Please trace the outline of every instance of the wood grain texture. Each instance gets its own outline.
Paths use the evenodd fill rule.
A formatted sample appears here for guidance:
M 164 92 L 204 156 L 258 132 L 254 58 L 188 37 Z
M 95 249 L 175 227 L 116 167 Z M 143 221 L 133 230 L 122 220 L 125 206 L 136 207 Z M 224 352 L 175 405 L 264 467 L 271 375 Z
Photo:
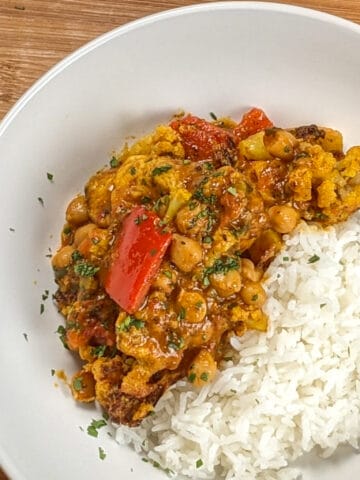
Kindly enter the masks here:
M 163 0 L 61 0 L 0 0 L 0 120 L 22 94 L 43 74 L 60 60 L 93 38 L 118 26 L 141 17 L 168 9 L 198 3 L 206 3 L 202 1 L 182 0 L 167 1 Z M 290 3 L 323 11 L 360 23 L 360 0 L 276 0 L 280 3 Z M 8 480 L 4 473 L 0 470 L 0 480 Z

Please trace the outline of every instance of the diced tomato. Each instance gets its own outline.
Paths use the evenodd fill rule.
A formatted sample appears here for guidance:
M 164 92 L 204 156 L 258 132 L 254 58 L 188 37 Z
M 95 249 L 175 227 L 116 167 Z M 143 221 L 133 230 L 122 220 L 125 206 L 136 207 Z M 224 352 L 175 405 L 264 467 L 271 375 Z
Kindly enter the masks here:
M 240 123 L 235 127 L 233 131 L 236 136 L 240 141 L 254 134 L 267 128 L 272 128 L 273 124 L 269 118 L 266 115 L 263 110 L 257 108 L 253 108 L 246 113 L 245 113 Z
M 185 153 L 186 158 L 196 161 L 210 159 L 216 151 L 227 149 L 233 149 L 235 145 L 235 138 L 232 133 L 222 128 L 208 122 L 195 116 L 189 115 L 181 119 L 172 121 L 170 125 L 174 130 L 178 132 L 181 138 Z
M 157 273 L 165 253 L 171 241 L 172 235 L 163 231 L 159 217 L 154 213 L 138 205 L 125 219 L 113 252 L 111 265 L 105 280 L 105 288 L 110 297 L 128 313 L 135 313 L 141 306 L 147 294 L 153 279 Z

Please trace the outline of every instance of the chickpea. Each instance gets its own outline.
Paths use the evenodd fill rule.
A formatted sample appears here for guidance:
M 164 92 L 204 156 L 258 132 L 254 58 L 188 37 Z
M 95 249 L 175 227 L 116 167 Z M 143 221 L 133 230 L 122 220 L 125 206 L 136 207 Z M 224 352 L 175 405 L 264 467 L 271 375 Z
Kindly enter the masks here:
M 266 294 L 263 288 L 259 282 L 246 281 L 243 286 L 240 292 L 240 295 L 243 301 L 248 305 L 254 306 L 260 308 L 265 302 L 267 298 Z
M 240 291 L 242 283 L 241 280 L 241 276 L 238 270 L 231 270 L 226 273 L 218 273 L 210 275 L 210 282 L 220 296 L 225 298 L 230 296 Z
M 289 132 L 285 130 L 277 128 L 272 128 L 265 131 L 264 140 L 264 144 L 268 152 L 274 157 L 280 158 L 282 160 L 289 160 L 293 157 L 294 153 L 294 148 L 298 142 L 296 138 Z
M 88 224 L 82 226 L 77 229 L 74 236 L 74 242 L 75 246 L 78 246 L 90 233 L 95 227 L 96 229 L 96 225 L 92 223 L 88 223 Z
M 243 278 L 243 279 L 253 281 L 253 282 L 257 282 L 261 279 L 262 275 L 262 272 L 258 269 L 256 268 L 254 264 L 251 260 L 246 258 L 242 258 L 241 261 L 241 274 Z
M 88 403 L 95 400 L 95 381 L 93 376 L 91 372 L 88 372 L 83 370 L 73 375 L 71 382 L 71 388 L 73 396 L 77 401 Z
M 194 385 L 198 387 L 202 387 L 207 383 L 213 380 L 216 374 L 217 370 L 217 364 L 210 352 L 209 351 L 202 349 L 195 358 L 193 363 L 190 368 L 188 372 L 188 380 Z
M 299 219 L 299 215 L 297 211 L 293 208 L 289 206 L 283 205 L 274 206 L 269 209 L 269 215 L 270 223 L 273 229 L 277 232 L 282 234 L 289 233 L 295 228 L 297 224 Z
M 169 268 L 169 269 L 161 271 L 156 277 L 152 285 L 154 288 L 159 290 L 167 294 L 170 294 L 174 288 L 177 276 L 175 271 L 174 271 Z
M 177 299 L 178 316 L 180 320 L 185 322 L 192 323 L 199 323 L 203 321 L 206 315 L 207 311 L 207 307 L 206 302 L 204 298 L 200 293 L 193 291 L 189 291 L 181 290 L 181 291 Z
M 52 257 L 52 266 L 55 268 L 60 269 L 65 268 L 71 264 L 72 262 L 72 253 L 74 252 L 74 248 L 72 246 L 68 245 L 63 247 Z
M 195 266 L 202 260 L 202 248 L 198 242 L 185 236 L 174 234 L 170 250 L 170 256 L 171 260 L 178 268 L 184 272 L 188 272 L 192 271 Z
M 84 195 L 79 195 L 73 199 L 69 204 L 66 211 L 66 221 L 71 224 L 76 225 L 81 225 L 87 222 L 89 218 L 87 205 L 86 200 Z

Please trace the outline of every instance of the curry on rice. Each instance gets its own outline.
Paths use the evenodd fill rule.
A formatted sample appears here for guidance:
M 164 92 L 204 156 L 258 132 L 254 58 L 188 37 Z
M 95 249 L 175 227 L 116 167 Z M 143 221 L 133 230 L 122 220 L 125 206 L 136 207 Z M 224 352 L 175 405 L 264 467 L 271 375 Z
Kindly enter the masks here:
M 344 220 L 360 206 L 360 147 L 353 147 L 344 154 L 342 136 L 338 131 L 313 125 L 290 129 L 276 128 L 260 109 L 254 108 L 245 114 L 240 123 L 226 118 L 210 122 L 191 115 L 177 117 L 111 158 L 110 167 L 98 172 L 88 180 L 83 195 L 75 196 L 66 209 L 66 222 L 61 235 L 61 247 L 52 259 L 58 289 L 55 298 L 60 312 L 65 317 L 64 346 L 79 354 L 85 365 L 72 379 L 72 392 L 76 400 L 87 403 L 97 400 L 115 422 L 135 426 L 150 413 L 159 398 L 169 386 L 184 377 L 197 386 L 202 386 L 214 378 L 231 336 L 242 336 L 247 329 L 266 331 L 268 319 L 262 310 L 266 295 L 261 283 L 266 268 L 282 247 L 282 235 L 292 232 L 301 219 L 327 226 Z

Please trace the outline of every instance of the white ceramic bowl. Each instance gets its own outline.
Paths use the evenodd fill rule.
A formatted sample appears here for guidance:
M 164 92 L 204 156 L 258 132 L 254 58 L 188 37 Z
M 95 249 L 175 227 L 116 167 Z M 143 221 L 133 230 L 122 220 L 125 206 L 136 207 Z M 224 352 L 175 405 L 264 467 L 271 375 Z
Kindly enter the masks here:
M 49 247 L 56 248 L 67 202 L 83 185 L 89 175 L 108 161 L 110 152 L 121 145 L 127 135 L 143 133 L 181 108 L 202 116 L 211 111 L 239 118 L 249 106 L 262 106 L 278 125 L 297 125 L 312 122 L 334 126 L 344 132 L 347 144 L 360 142 L 359 106 L 360 102 L 360 27 L 340 19 L 316 12 L 284 5 L 244 2 L 224 2 L 184 8 L 149 17 L 117 29 L 92 42 L 63 61 L 46 75 L 19 101 L 0 126 L 0 160 L 1 247 L 0 292 L 1 303 L 0 342 L 0 460 L 13 480 L 114 479 L 161 479 L 163 474 L 144 462 L 128 448 L 120 447 L 103 432 L 96 439 L 79 430 L 100 415 L 92 409 L 76 405 L 64 387 L 55 388 L 50 370 L 63 368 L 70 373 L 75 367 L 75 360 L 63 348 L 54 333 L 61 320 L 49 298 L 45 303 L 45 312 L 40 316 L 41 296 L 45 289 L 55 290 L 47 255 Z M 336 459 L 323 463 L 311 458 L 303 462 L 308 479 L 325 480 L 360 477 L 360 458 L 341 452 Z M 102 462 L 98 457 L 99 445 L 106 451 L 108 457 Z M 54 174 L 54 183 L 48 182 L 47 172 Z M 37 197 L 43 197 L 45 207 L 41 206 Z

